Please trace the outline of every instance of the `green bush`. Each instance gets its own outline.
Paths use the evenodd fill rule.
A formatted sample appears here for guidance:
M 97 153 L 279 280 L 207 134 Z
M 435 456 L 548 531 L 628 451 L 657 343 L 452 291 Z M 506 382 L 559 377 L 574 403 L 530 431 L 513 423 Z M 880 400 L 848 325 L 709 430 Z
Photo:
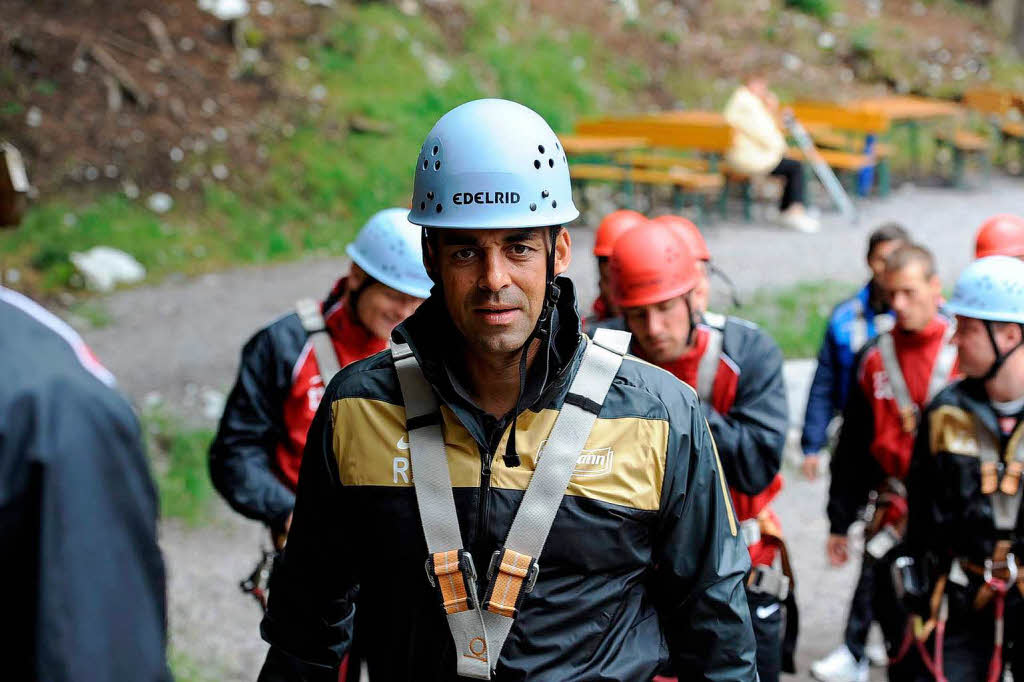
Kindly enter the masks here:
M 786 5 L 791 8 L 821 19 L 828 20 L 835 10 L 834 0 L 786 0 Z

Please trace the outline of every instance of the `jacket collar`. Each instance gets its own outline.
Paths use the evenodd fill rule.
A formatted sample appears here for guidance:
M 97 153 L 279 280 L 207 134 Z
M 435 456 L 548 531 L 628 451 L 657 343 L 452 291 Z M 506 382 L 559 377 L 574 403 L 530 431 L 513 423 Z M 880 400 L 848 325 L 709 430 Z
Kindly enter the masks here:
M 463 376 L 461 336 L 448 315 L 442 295 L 434 289 L 430 297 L 406 320 L 396 328 L 392 339 L 409 344 L 427 379 L 437 392 L 441 402 L 450 408 L 480 445 L 491 450 L 496 426 L 498 438 L 512 418 L 510 413 L 497 421 L 478 407 L 470 397 L 470 392 L 459 377 Z M 528 372 L 523 408 L 538 411 L 551 404 L 560 404 L 581 356 L 583 348 L 580 319 L 574 286 L 569 278 L 559 277 L 557 281 L 561 292 L 553 317 L 553 342 L 546 382 L 544 376 L 544 363 L 538 356 Z

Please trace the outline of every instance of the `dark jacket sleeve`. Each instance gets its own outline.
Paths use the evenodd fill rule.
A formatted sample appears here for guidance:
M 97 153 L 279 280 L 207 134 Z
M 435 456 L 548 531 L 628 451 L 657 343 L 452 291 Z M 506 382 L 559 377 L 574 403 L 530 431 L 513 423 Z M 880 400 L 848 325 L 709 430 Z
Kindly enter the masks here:
M 741 493 L 755 495 L 767 488 L 779 470 L 788 427 L 788 408 L 782 370 L 782 354 L 775 342 L 766 334 L 758 330 L 744 346 L 744 357 L 739 361 L 742 369 L 733 406 L 724 416 L 709 408 L 707 412 L 708 423 L 718 448 L 729 485 Z
M 744 587 L 745 577 L 750 568 L 749 555 L 740 537 L 725 481 L 710 434 L 698 407 L 668 405 L 672 414 L 692 414 L 670 437 L 660 520 L 655 543 L 653 591 L 679 680 L 752 681 L 756 679 L 755 644 Z
M 866 504 L 870 491 L 884 479 L 880 467 L 870 451 L 874 430 L 874 422 L 870 404 L 858 379 L 863 351 L 855 363 L 846 406 L 843 415 L 843 422 L 836 448 L 831 460 L 831 478 L 827 508 L 831 534 L 845 534 L 857 517 L 858 510 Z
M 807 455 L 817 454 L 826 444 L 828 426 L 836 412 L 841 408 L 836 405 L 835 397 L 837 393 L 835 384 L 838 379 L 835 372 L 840 371 L 837 357 L 836 342 L 831 324 L 827 330 L 817 357 L 817 367 L 810 387 L 803 426 L 801 441 L 802 452 Z
M 944 454 L 932 452 L 930 441 L 930 423 L 932 412 L 931 408 L 923 415 L 917 435 L 907 480 L 908 506 L 908 523 L 905 544 L 908 554 L 921 558 L 930 555 L 942 561 L 951 557 L 948 543 L 944 540 L 950 536 L 943 530 L 951 520 L 949 506 L 944 504 L 945 488 L 941 467 L 946 460 Z
M 325 399 L 321 404 L 310 430 L 301 465 L 295 509 L 287 544 L 276 565 L 271 580 L 268 611 L 261 625 L 262 637 L 272 645 L 259 678 L 260 682 L 336 682 L 338 668 L 351 643 L 358 583 L 356 572 L 345 548 L 346 538 L 343 508 L 345 491 L 340 481 L 333 449 L 333 432 L 330 401 Z
M 216 437 L 210 447 L 209 466 L 213 484 L 231 507 L 248 518 L 256 519 L 274 528 L 279 527 L 291 512 L 294 504 L 294 494 L 277 478 L 271 466 L 277 444 L 284 438 L 283 405 L 288 387 L 279 385 L 277 368 L 278 360 L 269 331 L 265 329 L 255 335 L 243 348 L 237 380 L 227 399 Z
M 38 459 L 38 542 L 37 675 L 38 680 L 82 680 L 99 682 L 171 680 L 165 658 L 166 634 L 165 569 L 157 542 L 158 499 L 143 450 L 138 422 L 127 403 L 101 383 L 59 380 L 40 401 L 46 411 L 12 418 L 29 428 L 46 429 L 36 442 L 42 442 L 42 452 L 33 453 Z

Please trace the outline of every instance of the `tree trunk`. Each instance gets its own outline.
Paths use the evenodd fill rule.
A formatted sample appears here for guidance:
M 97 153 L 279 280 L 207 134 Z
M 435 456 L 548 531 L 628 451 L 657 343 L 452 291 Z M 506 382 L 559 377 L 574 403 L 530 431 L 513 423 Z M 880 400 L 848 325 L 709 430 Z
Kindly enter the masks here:
M 1017 0 L 1014 17 L 1012 33 L 1011 36 L 1012 42 L 1019 55 L 1024 56 L 1024 0 Z

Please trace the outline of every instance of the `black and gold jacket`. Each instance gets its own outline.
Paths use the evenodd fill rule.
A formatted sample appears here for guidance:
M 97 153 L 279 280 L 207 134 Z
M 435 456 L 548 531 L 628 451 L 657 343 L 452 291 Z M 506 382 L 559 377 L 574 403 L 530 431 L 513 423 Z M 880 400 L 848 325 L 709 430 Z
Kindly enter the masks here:
M 536 588 L 527 596 L 500 657 L 494 680 L 648 680 L 672 654 L 681 680 L 754 681 L 754 643 L 744 591 L 749 560 L 737 528 L 717 454 L 694 392 L 667 372 L 627 356 L 615 378 L 561 504 L 542 555 Z M 331 382 L 310 431 L 300 474 L 295 514 L 287 547 L 272 579 L 269 609 L 261 630 L 272 646 L 260 680 L 336 680 L 336 667 L 349 650 L 354 631 L 373 680 L 456 680 L 456 652 L 440 603 L 423 570 L 427 552 L 411 478 L 403 402 L 391 357 L 386 351 L 349 366 Z M 458 378 L 460 343 L 441 301 L 433 296 L 394 333 L 413 348 L 442 405 L 444 435 L 464 546 L 483 567 L 506 535 L 533 470 L 538 449 L 549 434 L 582 356 L 583 342 L 572 283 L 562 278 L 550 372 L 546 378 L 535 361 L 515 435 L 522 466 L 509 469 L 501 459 L 512 418 L 495 419 L 474 406 Z

